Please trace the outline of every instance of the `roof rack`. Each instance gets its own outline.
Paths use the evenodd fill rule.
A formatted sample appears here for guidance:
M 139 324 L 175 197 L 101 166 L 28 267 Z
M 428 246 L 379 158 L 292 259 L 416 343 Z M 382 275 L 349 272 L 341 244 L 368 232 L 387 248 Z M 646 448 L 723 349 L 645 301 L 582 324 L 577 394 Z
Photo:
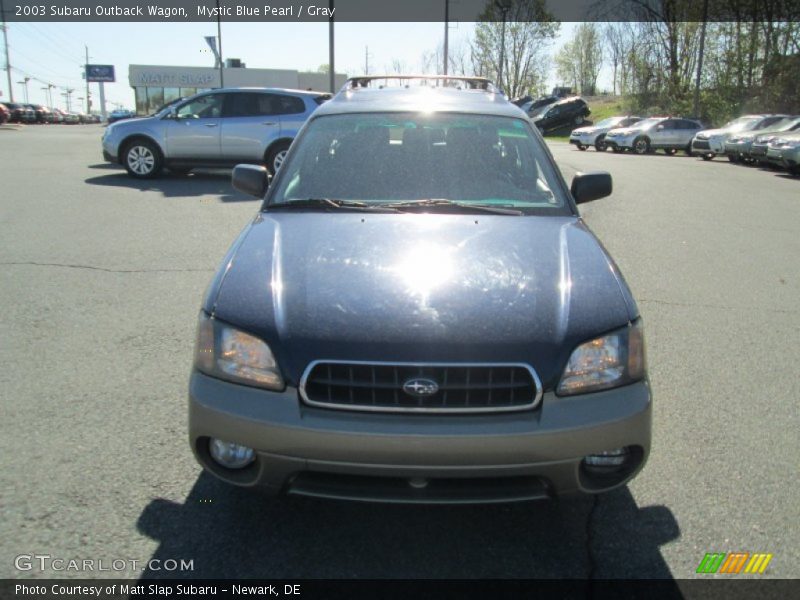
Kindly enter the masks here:
M 371 83 L 382 80 L 387 82 L 391 80 L 396 81 L 421 80 L 427 82 L 441 82 L 441 84 L 434 85 L 434 87 L 445 87 L 447 83 L 463 83 L 466 87 L 466 89 L 481 90 L 492 92 L 499 92 L 493 82 L 487 78 L 481 77 L 434 75 L 371 75 L 367 76 L 349 77 L 341 91 L 370 87 Z M 379 90 L 389 86 L 385 84 L 377 86 Z M 408 88 L 412 87 L 407 83 L 400 86 Z

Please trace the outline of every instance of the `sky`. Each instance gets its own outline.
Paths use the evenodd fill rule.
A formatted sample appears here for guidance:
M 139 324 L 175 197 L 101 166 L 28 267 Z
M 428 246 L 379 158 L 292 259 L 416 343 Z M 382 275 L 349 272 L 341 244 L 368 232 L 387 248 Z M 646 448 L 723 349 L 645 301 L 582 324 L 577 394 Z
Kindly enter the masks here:
M 117 83 L 106 84 L 105 92 L 108 110 L 118 105 L 128 108 L 134 107 L 133 91 L 128 82 L 128 64 L 197 66 L 213 66 L 214 59 L 203 37 L 216 35 L 216 22 L 158 23 L 45 23 L 15 22 L 6 24 L 15 101 L 24 101 L 24 85 L 20 83 L 27 76 L 32 78 L 27 85 L 29 103 L 48 104 L 47 93 L 43 88 L 49 83 L 59 87 L 52 91 L 54 107 L 66 108 L 65 90 L 72 87 L 72 109 L 85 104 L 85 83 L 82 78 L 87 45 L 90 63 L 115 65 Z M 388 72 L 394 60 L 399 60 L 409 72 L 421 72 L 423 55 L 444 42 L 444 23 L 343 23 L 335 23 L 335 66 L 338 73 L 363 74 L 367 57 L 371 73 Z M 223 58 L 241 58 L 249 68 L 266 68 L 306 70 L 313 71 L 328 61 L 328 23 L 228 23 L 222 22 Z M 449 42 L 451 48 L 467 42 L 474 29 L 474 23 L 450 23 Z M 575 24 L 562 23 L 560 36 L 553 43 L 554 53 L 570 37 Z M 8 86 L 3 55 L 0 101 L 9 101 Z M 91 92 L 97 108 L 98 84 L 92 83 Z M 551 85 L 557 84 L 554 72 L 551 76 Z

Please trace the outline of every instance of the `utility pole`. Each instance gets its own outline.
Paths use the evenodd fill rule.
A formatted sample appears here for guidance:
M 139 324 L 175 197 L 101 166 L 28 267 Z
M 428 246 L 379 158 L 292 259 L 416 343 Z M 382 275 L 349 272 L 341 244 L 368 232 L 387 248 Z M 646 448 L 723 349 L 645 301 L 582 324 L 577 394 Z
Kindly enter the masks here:
M 5 18 L 5 10 L 3 0 L 0 0 L 0 19 L 2 22 L 2 27 L 4 40 L 5 54 L 5 69 L 7 74 L 7 78 L 9 93 L 9 101 L 14 103 L 14 96 L 12 83 L 10 62 L 7 35 L 7 26 Z
M 91 109 L 90 88 L 88 77 L 89 53 L 88 49 L 88 45 L 85 45 L 85 55 L 86 59 L 85 62 L 84 74 L 86 82 L 86 92 L 85 96 L 86 100 L 86 114 L 88 115 Z
M 449 41 L 449 0 L 445 0 L 444 32 L 444 58 L 443 73 L 446 77 L 448 74 L 448 63 Z
M 336 93 L 335 85 L 334 44 L 334 0 L 329 0 L 330 15 L 329 20 L 329 78 L 330 90 L 331 94 Z

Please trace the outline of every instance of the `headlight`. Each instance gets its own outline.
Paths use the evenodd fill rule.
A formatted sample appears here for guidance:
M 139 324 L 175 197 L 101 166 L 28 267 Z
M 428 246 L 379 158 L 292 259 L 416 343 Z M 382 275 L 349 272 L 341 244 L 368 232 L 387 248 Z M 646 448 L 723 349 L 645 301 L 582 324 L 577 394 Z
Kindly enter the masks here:
M 556 390 L 558 395 L 568 395 L 591 392 L 625 385 L 644 378 L 646 369 L 643 333 L 640 319 L 635 323 L 611 333 L 582 344 L 573 351 Z
M 210 317 L 206 313 L 201 311 L 198 323 L 194 365 L 198 370 L 211 376 L 239 383 L 275 390 L 283 390 L 284 383 L 275 359 L 268 345 L 260 339 Z
M 784 145 L 786 148 L 793 149 L 800 147 L 800 140 L 787 140 Z

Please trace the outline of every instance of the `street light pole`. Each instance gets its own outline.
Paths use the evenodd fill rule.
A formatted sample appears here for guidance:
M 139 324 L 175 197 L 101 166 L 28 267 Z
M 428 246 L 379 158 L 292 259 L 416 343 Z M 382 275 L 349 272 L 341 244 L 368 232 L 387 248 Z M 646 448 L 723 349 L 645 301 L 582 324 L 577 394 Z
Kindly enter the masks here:
M 29 100 L 28 97 L 28 82 L 30 81 L 30 77 L 26 76 L 23 81 L 16 82 L 19 84 L 23 85 L 25 104 L 27 104 Z
M 329 0 L 330 17 L 329 18 L 329 81 L 330 91 L 332 94 L 336 93 L 335 72 L 334 57 L 335 59 L 334 44 L 334 0 Z
M 448 66 L 449 44 L 449 0 L 445 0 L 444 32 L 444 58 L 443 73 L 446 77 L 448 74 Z
M 86 92 L 85 96 L 86 102 L 86 114 L 88 115 L 91 109 L 90 88 L 88 77 L 88 66 L 90 57 L 89 56 L 88 45 L 85 45 L 85 64 L 84 73 L 86 81 Z
M 701 76 L 703 61 L 708 13 L 708 0 L 704 0 L 703 9 L 703 16 L 699 46 L 699 52 L 695 86 L 693 107 L 694 117 L 695 119 L 699 119 L 700 115 L 699 113 L 700 91 Z
M 221 27 L 220 2 L 219 0 L 216 0 L 217 14 L 218 36 L 218 44 L 219 60 L 220 64 L 219 67 L 220 87 L 224 87 L 224 71 L 223 52 L 222 48 Z

